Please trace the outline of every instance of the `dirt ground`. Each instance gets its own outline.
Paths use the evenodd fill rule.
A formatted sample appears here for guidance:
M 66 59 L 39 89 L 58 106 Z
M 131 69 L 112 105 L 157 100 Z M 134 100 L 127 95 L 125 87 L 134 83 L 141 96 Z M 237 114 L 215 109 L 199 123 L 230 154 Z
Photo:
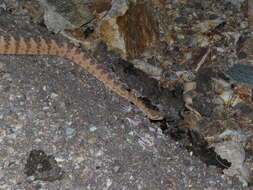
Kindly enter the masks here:
M 0 55 L 0 189 L 11 190 L 33 189 L 44 190 L 137 190 L 183 190 L 187 189 L 200 190 L 236 190 L 245 189 L 236 177 L 226 177 L 217 167 L 207 166 L 180 146 L 180 144 L 163 135 L 161 130 L 157 128 L 155 123 L 151 123 L 138 109 L 127 101 L 118 96 L 100 82 L 69 60 L 53 56 L 18 56 Z M 4 35 L 53 37 L 64 41 L 62 36 L 49 34 L 45 28 L 32 23 L 25 17 L 19 16 L 15 17 L 5 12 L 0 12 L 0 34 Z M 38 180 L 25 174 L 27 170 L 27 161 L 31 150 L 39 150 L 43 151 L 57 162 L 58 170 L 52 178 L 42 178 Z M 108 54 L 104 61 L 114 59 L 113 55 Z

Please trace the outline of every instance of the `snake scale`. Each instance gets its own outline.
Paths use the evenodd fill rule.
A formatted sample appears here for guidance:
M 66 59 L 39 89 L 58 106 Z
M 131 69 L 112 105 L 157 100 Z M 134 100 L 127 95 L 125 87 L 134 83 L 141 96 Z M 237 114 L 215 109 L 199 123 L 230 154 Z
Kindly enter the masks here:
M 30 38 L 19 37 L 9 36 L 0 36 L 0 54 L 21 55 L 53 55 L 63 57 L 68 59 L 74 62 L 84 69 L 111 89 L 120 96 L 126 99 L 134 104 L 141 110 L 142 110 L 147 117 L 152 120 L 163 120 L 163 114 L 158 110 L 147 106 L 141 99 L 136 96 L 134 92 L 128 89 L 124 88 L 122 84 L 113 79 L 108 72 L 107 72 L 97 63 L 95 59 L 90 56 L 79 48 L 69 43 L 58 41 L 53 39 L 37 38 L 30 37 Z

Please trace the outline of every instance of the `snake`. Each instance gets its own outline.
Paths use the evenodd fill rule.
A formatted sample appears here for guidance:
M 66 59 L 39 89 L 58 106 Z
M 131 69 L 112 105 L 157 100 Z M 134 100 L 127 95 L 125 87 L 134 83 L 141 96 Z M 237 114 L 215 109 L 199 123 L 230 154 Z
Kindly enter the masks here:
M 116 80 L 98 63 L 96 59 L 80 48 L 71 43 L 67 42 L 60 41 L 50 38 L 44 38 L 40 37 L 36 38 L 34 37 L 0 36 L 0 54 L 11 55 L 51 55 L 63 57 L 75 63 L 92 75 L 110 89 L 120 96 L 133 103 L 137 107 L 151 120 L 161 120 L 164 118 L 164 114 L 156 108 L 146 105 L 144 101 L 136 95 L 133 90 L 127 89 L 120 83 Z

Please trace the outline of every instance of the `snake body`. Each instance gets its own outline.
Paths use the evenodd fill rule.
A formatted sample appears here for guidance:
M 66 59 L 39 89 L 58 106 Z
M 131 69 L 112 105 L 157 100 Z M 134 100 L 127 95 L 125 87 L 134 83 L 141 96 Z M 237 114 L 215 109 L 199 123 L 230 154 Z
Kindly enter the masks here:
M 9 36 L 0 36 L 0 54 L 23 55 L 51 55 L 60 56 L 69 59 L 77 64 L 103 83 L 117 94 L 122 97 L 126 99 L 134 104 L 141 110 L 142 110 L 147 117 L 152 120 L 159 120 L 163 119 L 163 114 L 158 110 L 147 106 L 141 99 L 136 96 L 134 92 L 128 89 L 124 88 L 122 84 L 113 79 L 108 72 L 107 72 L 97 63 L 95 59 L 90 56 L 79 48 L 69 43 L 58 41 L 53 39 L 37 38 L 30 37 L 30 38 L 19 37 Z

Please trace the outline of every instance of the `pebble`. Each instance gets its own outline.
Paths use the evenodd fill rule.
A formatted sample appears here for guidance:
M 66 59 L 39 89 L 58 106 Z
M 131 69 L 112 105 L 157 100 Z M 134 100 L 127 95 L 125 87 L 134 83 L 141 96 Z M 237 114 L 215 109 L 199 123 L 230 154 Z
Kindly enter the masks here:
M 73 128 L 68 127 L 67 129 L 66 127 L 66 135 L 71 138 L 72 137 L 76 134 L 76 130 Z

